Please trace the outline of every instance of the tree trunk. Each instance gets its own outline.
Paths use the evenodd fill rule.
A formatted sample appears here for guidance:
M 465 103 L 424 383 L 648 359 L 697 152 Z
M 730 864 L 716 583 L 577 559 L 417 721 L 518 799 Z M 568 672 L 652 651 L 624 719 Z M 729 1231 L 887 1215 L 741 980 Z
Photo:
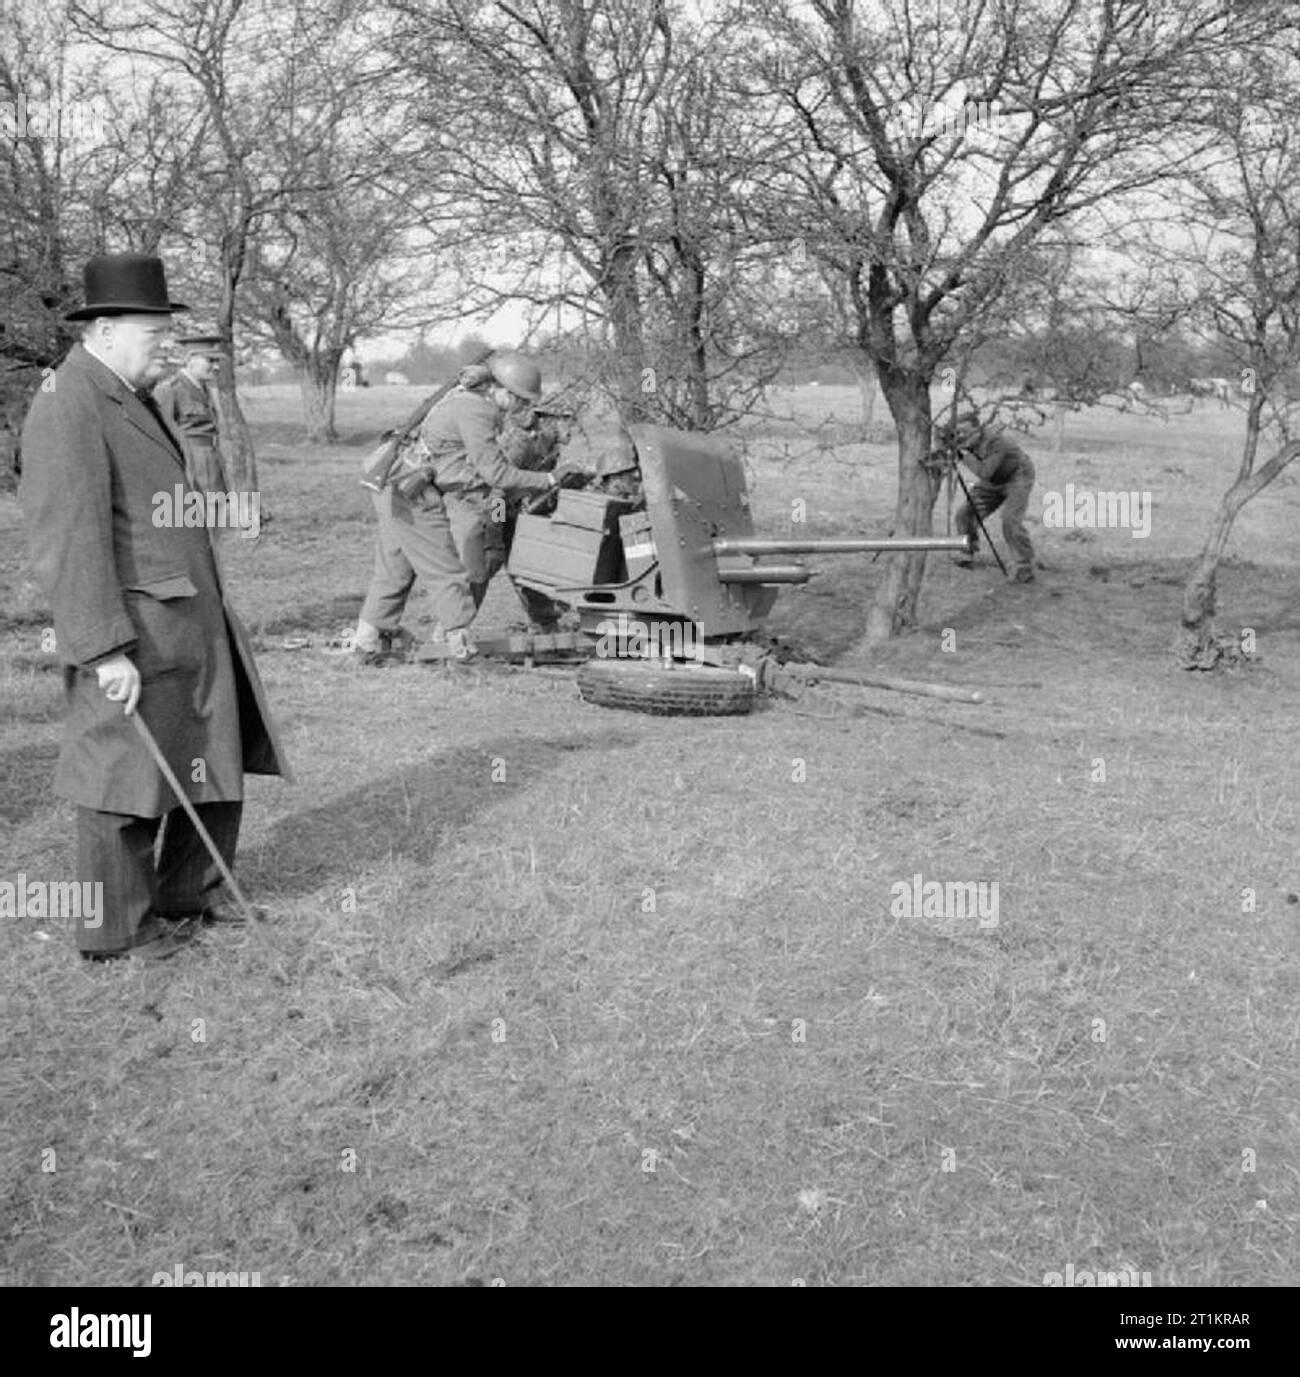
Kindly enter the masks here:
M 1064 441 L 1065 419 L 1067 408 L 1064 404 L 1058 401 L 1055 405 L 1054 412 L 1055 425 L 1054 430 L 1054 452 L 1058 454 L 1064 450 Z
M 338 438 L 335 409 L 338 377 L 337 362 L 331 367 L 329 359 L 316 358 L 299 368 L 299 382 L 306 425 L 306 438 L 312 443 L 334 444 Z
M 1200 638 L 1209 630 L 1216 610 L 1217 596 L 1217 572 L 1234 522 L 1242 503 L 1235 495 L 1240 485 L 1234 485 L 1221 501 L 1212 530 L 1184 586 L 1181 615 L 1182 626 Z
M 232 364 L 227 357 L 216 366 L 212 396 L 217 425 L 218 440 L 228 479 L 233 489 L 250 492 L 259 490 L 259 482 L 256 459 L 248 426 L 238 401 Z
M 234 243 L 231 236 L 223 238 L 222 295 L 217 318 L 217 329 L 222 339 L 223 358 L 216 369 L 214 395 L 219 438 L 226 457 L 228 476 L 235 490 L 258 491 L 259 483 L 256 456 L 249 428 L 238 401 L 235 384 L 233 340 L 237 285 L 242 263 L 242 246 Z
M 877 376 L 872 360 L 861 353 L 855 353 L 852 364 L 862 404 L 862 416 L 864 429 L 869 436 L 874 424 L 874 413 L 879 389 Z
M 1253 471 L 1254 442 L 1257 438 L 1260 406 L 1255 400 L 1248 415 L 1248 436 L 1245 454 L 1237 479 L 1222 499 L 1211 532 L 1184 585 L 1181 612 L 1180 650 L 1185 664 L 1200 659 L 1200 667 L 1207 667 L 1217 659 L 1213 622 L 1217 600 L 1217 573 L 1236 517 L 1243 506 L 1273 481 L 1300 453 L 1300 441 L 1290 441 L 1258 470 Z
M 685 325 L 688 379 L 689 415 L 692 428 L 704 432 L 712 431 L 714 423 L 709 389 L 707 348 L 704 330 L 706 270 L 696 254 L 686 258 L 685 271 L 689 282 L 687 315 Z
M 627 246 L 614 249 L 609 257 L 608 318 L 612 328 L 615 358 L 618 415 L 622 429 L 621 444 L 625 452 L 631 454 L 631 441 L 625 427 L 646 420 L 653 412 L 653 405 L 646 400 L 653 396 L 659 384 L 655 370 L 647 366 L 646 360 L 640 292 L 637 281 L 637 268 L 634 247 Z
M 937 489 L 933 475 L 924 465 L 931 451 L 931 421 L 929 388 L 925 381 L 910 375 L 892 386 L 887 381 L 884 391 L 897 429 L 899 449 L 899 494 L 894 529 L 898 536 L 932 534 L 932 514 Z M 884 574 L 868 615 L 865 639 L 868 645 L 880 644 L 915 623 L 926 558 L 925 552 L 908 552 L 882 556 Z

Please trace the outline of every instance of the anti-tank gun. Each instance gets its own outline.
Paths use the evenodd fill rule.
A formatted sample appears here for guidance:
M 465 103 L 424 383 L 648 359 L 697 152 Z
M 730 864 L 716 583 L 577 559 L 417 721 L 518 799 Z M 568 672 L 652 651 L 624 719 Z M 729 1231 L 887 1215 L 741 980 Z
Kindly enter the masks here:
M 970 551 L 966 536 L 824 539 L 757 536 L 754 530 L 749 492 L 741 459 L 716 437 L 641 424 L 630 428 L 639 497 L 588 488 L 559 490 L 550 516 L 524 510 L 515 523 L 507 570 L 514 582 L 575 614 L 577 631 L 477 640 L 479 652 L 519 659 L 585 658 L 578 686 L 590 700 L 658 712 L 714 713 L 748 711 L 756 688 L 802 676 L 804 683 L 833 678 L 976 702 L 980 696 L 964 690 L 853 675 L 846 671 L 777 663 L 763 624 L 783 587 L 808 583 L 815 572 L 795 556 L 909 551 Z M 601 469 L 626 472 L 630 466 L 607 463 Z

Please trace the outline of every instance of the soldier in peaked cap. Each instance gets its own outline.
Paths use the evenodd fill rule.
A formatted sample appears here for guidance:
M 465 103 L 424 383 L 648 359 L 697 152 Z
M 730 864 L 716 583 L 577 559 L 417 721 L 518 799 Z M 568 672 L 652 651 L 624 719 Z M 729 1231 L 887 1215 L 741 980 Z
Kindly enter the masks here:
M 221 336 L 216 334 L 196 334 L 181 337 L 176 341 L 186 352 L 185 364 L 174 376 L 159 384 L 154 395 L 163 416 L 181 436 L 187 451 L 193 485 L 206 491 L 227 491 L 228 483 L 219 449 L 217 421 L 210 388 L 215 363 L 223 356 Z
M 227 601 L 208 529 L 172 522 L 156 526 L 157 499 L 185 481 L 185 458 L 180 439 L 165 422 L 147 390 L 161 372 L 172 312 L 187 308 L 169 299 L 162 262 L 153 256 L 122 254 L 94 258 L 84 267 L 85 304 L 67 318 L 87 322 L 83 336 L 30 407 L 23 434 L 24 469 L 20 491 L 34 576 L 50 602 L 68 709 L 54 791 L 76 805 L 79 879 L 103 884 L 100 913 L 77 924 L 76 943 L 86 956 L 165 955 L 203 923 L 240 921 L 217 868 L 126 715 L 138 711 L 228 865 L 234 862 L 246 772 L 289 775 L 245 632 Z

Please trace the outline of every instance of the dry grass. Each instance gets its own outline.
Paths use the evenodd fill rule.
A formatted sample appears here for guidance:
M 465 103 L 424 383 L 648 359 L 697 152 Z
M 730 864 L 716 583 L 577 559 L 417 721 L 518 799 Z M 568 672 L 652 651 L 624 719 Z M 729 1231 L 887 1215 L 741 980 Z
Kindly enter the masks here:
M 1300 835 L 1293 705 L 1300 648 L 1292 488 L 1273 491 L 1244 513 L 1223 588 L 1226 618 L 1258 629 L 1263 664 L 1227 678 L 1181 674 L 1166 659 L 1181 573 L 1221 484 L 1228 420 L 1204 414 L 1171 426 L 1084 416 L 1061 457 L 1036 449 L 1041 483 L 1152 488 L 1158 506 L 1152 538 L 1036 532 L 1050 571 L 1030 590 L 933 563 L 920 629 L 881 660 L 899 671 L 994 687 L 980 709 L 842 689 L 731 721 L 661 721 L 586 707 L 563 675 L 405 668 L 373 674 L 313 651 L 277 650 L 285 634 L 332 632 L 356 614 L 368 569 L 369 513 L 353 478 L 360 448 L 330 454 L 290 444 L 284 397 L 251 395 L 249 413 L 265 433 L 263 487 L 276 519 L 259 544 L 230 543 L 235 601 L 264 640 L 263 667 L 301 782 L 252 781 L 241 874 L 276 920 L 245 938 L 219 937 L 160 967 L 82 968 L 67 936 L 32 920 L 9 923 L 5 979 L 3 1267 L 15 1283 L 144 1283 L 179 1264 L 307 1284 L 823 1284 L 1040 1285 L 1046 1270 L 1138 1268 L 1159 1285 L 1297 1282 L 1297 845 Z M 8 608 L 0 746 L 0 874 L 67 875 L 71 817 L 48 793 L 58 734 L 58 678 L 38 669 L 39 615 L 10 538 L 0 568 Z M 885 448 L 780 461 L 754 441 L 759 525 L 777 531 L 802 496 L 814 531 L 885 528 L 892 463 Z M 773 627 L 825 655 L 855 655 L 873 566 L 850 559 L 779 605 Z M 914 875 L 1000 884 L 1000 923 L 891 917 L 891 886 Z M 359 441 L 412 398 L 345 397 L 344 427 Z M 853 392 L 824 388 L 799 406 L 850 409 Z M 508 590 L 493 590 L 489 621 L 515 615 Z

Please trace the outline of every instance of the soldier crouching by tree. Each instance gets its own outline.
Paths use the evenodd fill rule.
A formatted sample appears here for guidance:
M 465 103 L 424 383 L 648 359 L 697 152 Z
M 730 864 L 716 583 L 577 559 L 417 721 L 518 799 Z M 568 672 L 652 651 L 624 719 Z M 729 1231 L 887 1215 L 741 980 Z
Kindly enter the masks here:
M 980 524 L 1001 507 L 1003 534 L 1016 560 L 1015 581 L 1025 583 L 1034 581 L 1035 552 L 1024 521 L 1035 476 L 1034 466 L 1025 452 L 1000 428 L 996 432 L 983 425 L 976 411 L 965 411 L 940 433 L 945 454 L 966 464 L 978 479 L 955 516 L 956 533 L 970 537 L 972 553 L 953 559 L 959 567 L 973 568 L 973 555 L 978 552 Z
M 645 506 L 643 481 L 638 461 L 634 453 L 622 448 L 615 448 L 601 456 L 591 490 L 632 503 L 637 510 Z

